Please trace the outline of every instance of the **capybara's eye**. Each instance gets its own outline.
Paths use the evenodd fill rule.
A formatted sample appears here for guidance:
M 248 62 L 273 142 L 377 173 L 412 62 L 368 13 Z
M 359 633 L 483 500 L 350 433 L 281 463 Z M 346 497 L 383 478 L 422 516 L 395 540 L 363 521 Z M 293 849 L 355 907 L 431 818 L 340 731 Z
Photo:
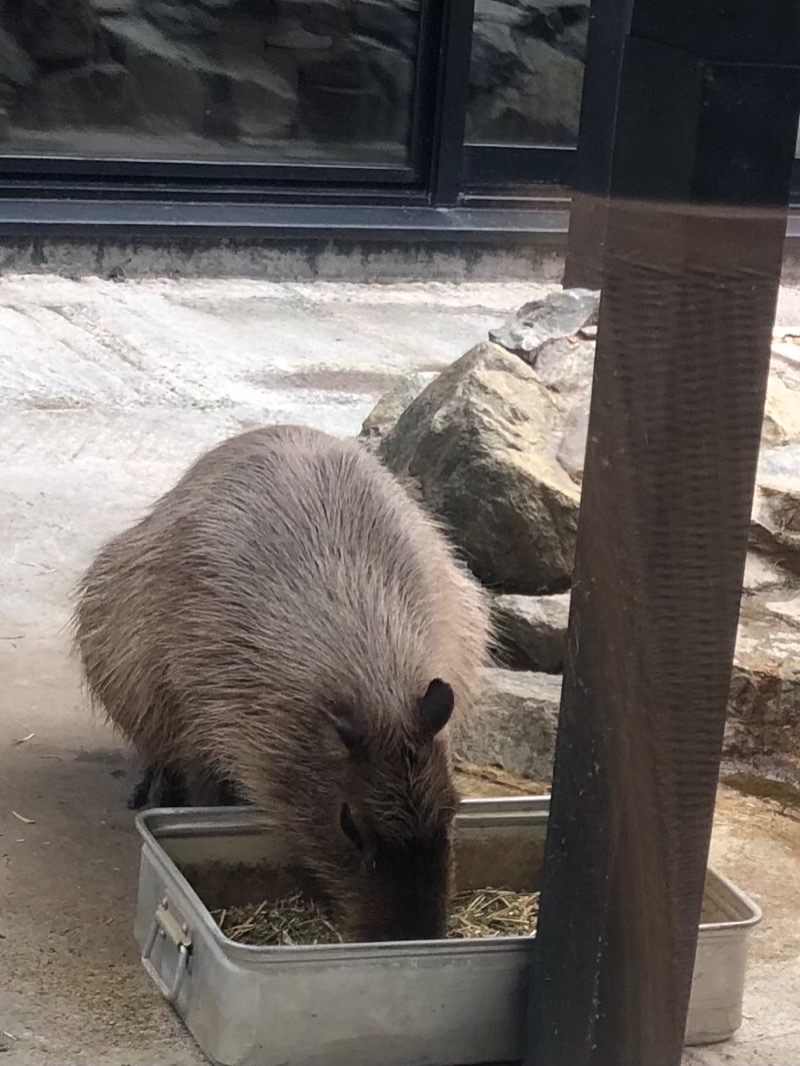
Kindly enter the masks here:
M 340 826 L 343 832 L 348 838 L 359 850 L 363 849 L 363 840 L 348 805 L 343 803 L 340 813 Z

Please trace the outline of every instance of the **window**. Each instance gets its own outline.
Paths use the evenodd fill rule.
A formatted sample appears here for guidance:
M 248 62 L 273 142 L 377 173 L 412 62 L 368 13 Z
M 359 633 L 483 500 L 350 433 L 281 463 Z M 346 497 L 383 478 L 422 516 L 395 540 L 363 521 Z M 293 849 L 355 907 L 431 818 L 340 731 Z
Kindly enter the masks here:
M 408 165 L 411 155 L 421 0 L 4 0 L 0 5 L 0 131 L 3 154 L 117 159 L 246 162 L 329 162 L 368 165 Z
M 520 3 L 507 3 L 500 0 L 476 0 L 471 63 L 466 138 L 469 143 L 507 144 L 575 147 L 577 139 L 589 15 L 589 3 L 560 4 L 551 0 L 526 0 Z

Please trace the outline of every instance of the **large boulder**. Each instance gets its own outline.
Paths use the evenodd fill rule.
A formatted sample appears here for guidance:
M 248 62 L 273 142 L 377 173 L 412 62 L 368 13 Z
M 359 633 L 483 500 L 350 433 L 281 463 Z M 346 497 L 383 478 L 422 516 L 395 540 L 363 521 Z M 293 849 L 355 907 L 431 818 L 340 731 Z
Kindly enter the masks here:
M 497 658 L 512 668 L 550 673 L 563 672 L 570 601 L 570 593 L 550 596 L 538 597 L 511 595 L 498 595 L 492 600 L 492 612 L 497 644 Z
M 587 436 L 599 297 L 598 293 L 577 289 L 556 292 L 524 305 L 501 326 L 489 330 L 489 339 L 521 357 L 535 369 L 537 377 L 563 412 L 556 458 L 575 484 L 581 484 Z M 754 543 L 761 550 L 785 557 L 787 547 L 779 530 L 785 526 L 787 508 L 792 508 L 791 498 L 800 496 L 800 330 L 776 330 L 773 346 L 762 433 L 762 454 L 759 472 L 759 485 L 764 487 L 764 500 L 757 496 L 756 505 L 763 503 L 764 524 L 755 515 L 754 527 Z
M 401 376 L 391 389 L 381 397 L 363 423 L 357 439 L 370 451 L 377 452 L 383 439 L 393 430 L 404 411 L 429 384 L 438 376 L 438 372 L 419 372 Z
M 561 678 L 555 675 L 521 672 L 499 669 L 486 669 L 483 675 L 483 691 L 474 715 L 453 725 L 452 743 L 456 754 L 473 763 L 498 766 L 510 773 L 547 781 L 552 775 L 561 685 Z
M 524 594 L 561 591 L 568 586 L 573 566 L 578 514 L 578 488 L 556 460 L 562 414 L 554 399 L 525 362 L 496 345 L 483 343 L 470 351 L 432 382 L 403 413 L 393 431 L 382 442 L 379 453 L 391 471 L 415 483 L 423 503 L 448 526 L 476 576 L 497 591 Z

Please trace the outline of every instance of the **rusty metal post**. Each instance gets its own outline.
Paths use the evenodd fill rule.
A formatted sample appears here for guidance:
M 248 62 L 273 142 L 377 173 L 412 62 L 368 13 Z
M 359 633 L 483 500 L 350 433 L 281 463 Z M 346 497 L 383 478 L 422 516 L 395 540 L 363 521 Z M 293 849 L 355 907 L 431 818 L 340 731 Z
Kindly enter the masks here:
M 720 758 L 759 444 L 800 100 L 800 5 L 794 0 L 632 0 L 629 31 L 623 44 L 610 185 L 611 197 L 602 267 L 602 299 L 564 683 L 525 1060 L 526 1066 L 676 1066 L 681 1058 Z

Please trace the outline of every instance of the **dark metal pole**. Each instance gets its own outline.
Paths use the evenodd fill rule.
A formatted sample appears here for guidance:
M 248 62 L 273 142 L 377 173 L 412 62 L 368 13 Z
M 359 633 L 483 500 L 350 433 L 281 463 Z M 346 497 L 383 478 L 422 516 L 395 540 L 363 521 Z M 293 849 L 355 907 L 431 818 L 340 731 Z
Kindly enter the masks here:
M 601 310 L 568 644 L 525 1060 L 527 1066 L 675 1066 L 680 1063 L 716 788 L 783 248 L 791 169 L 800 104 L 800 3 L 790 0 L 632 0 L 630 30 L 624 43 L 611 170 L 611 202 L 603 257 Z

